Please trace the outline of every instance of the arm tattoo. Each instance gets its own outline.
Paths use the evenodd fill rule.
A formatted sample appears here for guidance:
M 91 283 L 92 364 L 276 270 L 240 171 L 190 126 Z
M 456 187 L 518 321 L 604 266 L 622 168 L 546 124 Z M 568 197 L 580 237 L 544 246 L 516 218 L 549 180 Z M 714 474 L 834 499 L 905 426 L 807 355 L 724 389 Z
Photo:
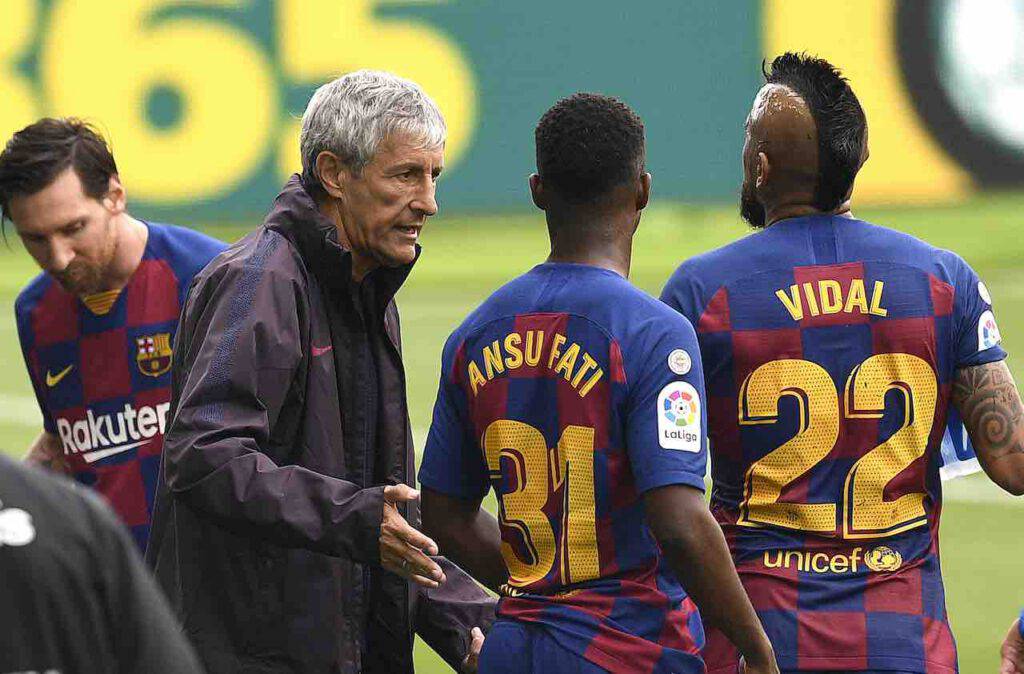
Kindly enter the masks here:
M 953 384 L 952 398 L 963 419 L 972 441 L 980 456 L 983 452 L 990 459 L 998 459 L 1011 454 L 1019 453 L 1024 454 L 1024 408 L 1019 392 L 1004 361 L 959 369 L 956 373 Z

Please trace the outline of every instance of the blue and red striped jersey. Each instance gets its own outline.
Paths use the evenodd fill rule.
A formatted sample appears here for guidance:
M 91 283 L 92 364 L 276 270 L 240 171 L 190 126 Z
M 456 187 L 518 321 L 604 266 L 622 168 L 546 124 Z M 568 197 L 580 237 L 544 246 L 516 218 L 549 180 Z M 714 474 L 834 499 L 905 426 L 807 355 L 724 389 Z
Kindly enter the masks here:
M 724 530 L 741 577 L 773 643 L 781 669 L 955 672 L 955 643 L 948 625 L 938 554 L 941 448 L 956 368 L 1004 359 L 988 291 L 962 258 L 904 234 L 847 217 L 815 216 L 787 219 L 725 247 L 685 262 L 669 281 L 661 298 L 696 325 L 706 378 L 713 485 L 712 509 Z M 705 654 L 710 672 L 735 672 L 736 656 L 720 634 L 709 632 Z
M 104 496 L 131 531 L 140 548 L 145 549 L 171 393 L 170 370 L 173 340 L 182 303 L 193 276 L 226 246 L 220 242 L 194 231 L 174 226 L 147 223 L 149 235 L 141 263 L 105 313 L 96 314 L 79 298 L 69 293 L 47 273 L 40 274 L 17 296 L 15 311 L 20 342 L 41 412 L 45 430 L 59 437 L 67 462 L 76 480 L 92 487 Z
M 493 488 L 498 501 L 503 554 L 510 575 L 497 610 L 499 617 L 542 625 L 565 648 L 613 672 L 704 672 L 698 653 L 704 638 L 697 609 L 670 572 L 645 521 L 643 492 L 663 485 L 680 484 L 703 490 L 706 461 L 702 375 L 695 334 L 689 322 L 612 271 L 578 264 L 544 263 L 502 287 L 469 316 L 447 341 L 443 354 L 441 382 L 419 478 L 425 488 L 474 501 Z

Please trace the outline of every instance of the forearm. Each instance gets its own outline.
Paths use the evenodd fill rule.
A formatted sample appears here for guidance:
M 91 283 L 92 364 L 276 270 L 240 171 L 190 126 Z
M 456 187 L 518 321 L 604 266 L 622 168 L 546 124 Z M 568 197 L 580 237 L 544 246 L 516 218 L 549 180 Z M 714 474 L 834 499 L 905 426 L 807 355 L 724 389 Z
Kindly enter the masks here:
M 483 585 L 495 592 L 508 580 L 508 571 L 501 553 L 501 539 L 497 519 L 477 505 L 467 504 L 424 488 L 421 506 L 424 533 L 436 541 L 442 553 L 457 564 Z
M 24 458 L 25 463 L 36 465 L 60 474 L 70 475 L 70 469 L 67 465 L 59 439 L 52 434 L 44 430 L 30 446 Z
M 1016 495 L 1024 495 L 1024 406 L 1015 383 L 1004 361 L 962 368 L 955 375 L 953 390 L 953 402 L 959 411 L 983 469 L 995 483 L 1007 491 Z
M 679 500 L 674 502 L 676 512 L 667 511 L 672 501 L 664 500 L 660 506 L 650 507 L 653 502 L 648 499 L 649 511 L 654 510 L 651 525 L 672 571 L 698 606 L 705 621 L 720 629 L 750 663 L 762 663 L 772 660 L 772 650 L 762 626 L 738 577 L 723 534 L 696 490 L 676 486 L 663 488 L 667 490 L 684 490 L 698 494 L 699 506 L 681 508 Z
M 365 563 L 380 563 L 379 540 L 383 509 L 383 487 L 364 489 L 353 483 L 309 470 L 300 466 L 279 466 L 261 452 L 234 448 L 236 439 L 223 438 L 215 445 L 179 444 L 176 437 L 169 436 L 164 458 L 164 479 L 173 496 L 196 510 L 210 516 L 226 527 L 250 535 L 256 535 L 283 547 L 300 547 Z

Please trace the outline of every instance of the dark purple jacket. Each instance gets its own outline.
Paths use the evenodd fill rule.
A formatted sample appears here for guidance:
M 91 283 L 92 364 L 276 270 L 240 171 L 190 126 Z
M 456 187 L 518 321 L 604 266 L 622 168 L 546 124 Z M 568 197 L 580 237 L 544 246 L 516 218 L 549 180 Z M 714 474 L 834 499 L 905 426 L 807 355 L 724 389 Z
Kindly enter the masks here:
M 418 633 L 453 666 L 462 661 L 473 625 L 488 626 L 493 618 L 493 602 L 466 574 L 442 558 L 448 581 L 438 590 L 425 591 L 380 568 L 378 543 L 384 484 L 414 484 L 414 459 L 401 358 L 398 313 L 392 298 L 413 267 L 375 270 L 358 286 L 351 279 L 351 255 L 336 243 L 335 231 L 295 175 L 279 195 L 262 226 L 213 260 L 194 280 L 184 307 L 174 349 L 172 419 L 164 440 L 163 463 L 147 557 L 206 667 L 212 672 L 412 672 L 413 634 Z M 418 526 L 418 508 L 410 507 L 402 513 Z

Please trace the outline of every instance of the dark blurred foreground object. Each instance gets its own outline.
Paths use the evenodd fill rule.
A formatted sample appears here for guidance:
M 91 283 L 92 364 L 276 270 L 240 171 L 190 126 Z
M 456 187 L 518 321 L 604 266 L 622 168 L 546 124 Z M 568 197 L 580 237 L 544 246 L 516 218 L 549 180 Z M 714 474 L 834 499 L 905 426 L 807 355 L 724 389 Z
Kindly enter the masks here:
M 135 545 L 113 514 L 95 495 L 38 469 L 24 467 L 0 456 L 0 573 L 4 594 L 0 606 L 0 671 L 71 674 L 76 672 L 190 674 L 202 671 L 195 656 L 136 551 Z

